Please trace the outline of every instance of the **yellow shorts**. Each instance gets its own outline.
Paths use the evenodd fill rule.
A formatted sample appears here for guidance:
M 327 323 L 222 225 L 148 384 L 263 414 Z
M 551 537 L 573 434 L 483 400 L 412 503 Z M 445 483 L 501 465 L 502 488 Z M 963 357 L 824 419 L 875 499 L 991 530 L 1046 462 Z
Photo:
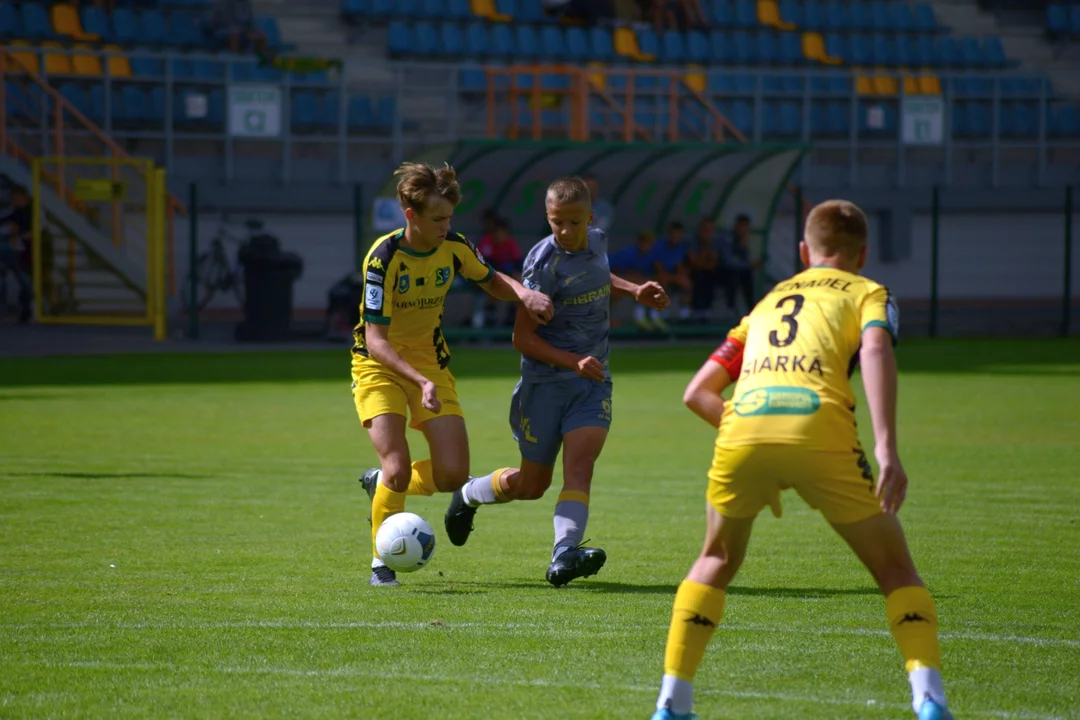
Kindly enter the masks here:
M 417 429 L 425 422 L 436 417 L 463 416 L 457 395 L 455 378 L 448 370 L 436 369 L 432 370 L 416 368 L 427 378 L 436 384 L 438 398 L 442 405 L 439 413 L 435 413 L 423 407 L 421 389 L 392 372 L 380 366 L 354 364 L 352 385 L 355 406 L 360 420 L 368 428 L 372 419 L 385 414 L 396 414 L 411 418 L 410 426 Z
M 777 517 L 781 515 L 780 491 L 793 487 L 809 505 L 821 512 L 828 522 L 835 524 L 854 523 L 880 513 L 879 500 L 874 496 L 875 483 L 871 467 L 862 449 L 845 452 L 807 449 L 799 445 L 769 445 L 717 446 L 709 476 L 707 500 L 722 516 L 734 518 L 753 518 L 768 504 Z

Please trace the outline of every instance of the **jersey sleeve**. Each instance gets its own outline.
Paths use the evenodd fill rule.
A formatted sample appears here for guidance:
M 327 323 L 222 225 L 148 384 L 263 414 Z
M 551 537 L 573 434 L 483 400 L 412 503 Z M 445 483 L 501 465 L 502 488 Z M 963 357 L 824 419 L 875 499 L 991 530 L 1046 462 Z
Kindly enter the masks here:
M 362 314 L 363 322 L 377 324 L 390 324 L 393 302 L 392 295 L 397 282 L 393 276 L 388 284 L 387 280 L 388 274 L 391 270 L 393 250 L 386 241 L 371 250 L 365 260 L 364 267 L 364 288 Z
M 493 276 L 495 271 L 487 262 L 475 245 L 462 235 L 455 233 L 450 233 L 447 237 L 446 242 L 453 243 L 452 250 L 454 257 L 455 271 L 467 280 L 477 283 L 487 283 Z
M 522 284 L 527 289 L 540 292 L 549 297 L 554 297 L 556 286 L 554 274 L 549 269 L 547 264 L 553 253 L 552 247 L 546 242 L 542 241 L 529 252 L 525 259 L 522 274 Z
M 877 286 L 865 294 L 860 309 L 860 322 L 861 332 L 865 332 L 869 327 L 883 327 L 890 333 L 894 347 L 897 343 L 899 338 L 899 310 L 895 299 L 884 286 Z
M 715 350 L 710 357 L 711 361 L 716 362 L 724 367 L 732 380 L 736 380 L 740 375 L 744 349 L 749 329 L 748 317 L 744 317 L 738 325 L 730 330 L 723 344 Z

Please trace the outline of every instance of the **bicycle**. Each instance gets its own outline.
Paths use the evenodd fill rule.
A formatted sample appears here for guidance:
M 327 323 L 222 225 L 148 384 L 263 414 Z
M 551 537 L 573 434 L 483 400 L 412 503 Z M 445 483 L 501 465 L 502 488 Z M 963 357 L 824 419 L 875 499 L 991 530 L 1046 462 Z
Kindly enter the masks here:
M 196 290 L 197 303 L 193 306 L 200 312 L 210 303 L 217 292 L 227 292 L 232 291 L 242 307 L 245 301 L 245 289 L 242 263 L 239 258 L 240 252 L 263 228 L 263 221 L 249 218 L 245 223 L 247 238 L 239 238 L 227 229 L 228 218 L 223 215 L 209 250 L 198 255 L 195 266 Z M 185 280 L 183 286 L 183 307 L 190 309 L 192 305 L 190 275 Z M 230 259 L 226 250 L 226 244 L 238 245 L 237 256 L 235 260 Z

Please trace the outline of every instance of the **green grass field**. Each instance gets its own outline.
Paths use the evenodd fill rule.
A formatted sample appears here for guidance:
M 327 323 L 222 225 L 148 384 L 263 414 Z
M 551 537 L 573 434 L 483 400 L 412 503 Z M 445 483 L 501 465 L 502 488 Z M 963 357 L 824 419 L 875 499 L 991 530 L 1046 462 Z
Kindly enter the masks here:
M 673 591 L 701 545 L 704 479 L 714 433 L 680 405 L 681 389 L 710 348 L 615 349 L 615 424 L 596 476 L 588 538 L 609 552 L 603 572 L 557 591 L 545 583 L 555 491 L 541 501 L 481 510 L 469 546 L 455 549 L 441 537 L 431 564 L 397 589 L 369 588 L 367 506 L 355 477 L 376 458 L 352 408 L 346 352 L 25 359 L 0 361 L 0 717 L 351 717 L 389 720 L 483 718 L 648 718 L 655 700 Z M 947 688 L 957 718 L 1078 718 L 1080 708 L 1080 341 L 908 343 L 901 348 L 901 452 L 913 484 L 902 514 L 918 566 L 938 602 Z M 908 689 L 874 584 L 819 517 L 788 492 L 783 520 L 761 516 L 746 564 L 731 590 L 726 615 L 698 676 L 698 711 L 703 718 L 911 718 Z M 469 424 L 474 471 L 488 471 L 518 458 L 505 420 L 517 359 L 507 351 L 471 351 L 458 347 L 454 365 Z M 441 533 L 445 496 L 409 501 Z M 427 456 L 421 435 L 410 434 L 415 458 Z M 869 423 L 861 407 L 864 443 L 869 441 Z

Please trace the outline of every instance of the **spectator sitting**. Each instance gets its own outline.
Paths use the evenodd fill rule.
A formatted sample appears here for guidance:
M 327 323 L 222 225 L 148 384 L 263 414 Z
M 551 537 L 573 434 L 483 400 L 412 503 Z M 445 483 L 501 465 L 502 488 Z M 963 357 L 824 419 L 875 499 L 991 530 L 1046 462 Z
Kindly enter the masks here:
M 736 307 L 736 293 L 740 290 L 746 305 L 746 312 L 752 310 L 755 304 L 754 297 L 754 271 L 761 267 L 760 260 L 752 259 L 749 245 L 750 227 L 750 217 L 741 213 L 736 219 L 731 232 L 721 247 L 722 265 L 727 306 L 730 314 L 734 317 L 739 317 Z
M 716 234 L 715 221 L 709 217 L 703 217 L 699 223 L 694 247 L 688 251 L 688 261 L 692 283 L 691 302 L 691 319 L 698 322 L 709 322 L 717 284 L 721 281 L 719 255 L 715 244 Z
M 540 0 L 544 10 L 547 15 L 563 18 L 583 20 L 590 25 L 598 25 L 603 21 L 612 19 L 614 15 L 611 0 Z M 536 0 L 525 0 L 527 2 Z
M 699 0 L 638 0 L 641 8 L 642 17 L 652 22 L 657 33 L 662 33 L 667 29 L 707 29 L 708 21 L 703 9 Z
M 684 239 L 685 232 L 681 222 L 673 221 L 669 226 L 667 236 L 655 245 L 651 257 L 655 279 L 662 285 L 670 296 L 683 295 L 683 301 L 679 313 L 680 318 L 689 317 L 689 309 L 685 303 L 685 295 L 691 293 L 692 283 L 687 262 L 687 249 Z M 662 319 L 653 323 L 662 329 L 666 329 Z
M 267 52 L 267 37 L 255 27 L 253 9 L 251 0 L 217 0 L 211 19 L 209 34 L 220 41 L 225 40 L 231 52 L 241 52 L 252 51 L 261 55 Z
M 478 249 L 490 265 L 495 269 L 520 281 L 523 264 L 523 254 L 516 240 L 511 236 L 508 222 L 502 218 L 496 218 L 493 224 L 494 230 L 492 234 L 483 236 Z M 473 327 L 478 329 L 493 324 L 498 302 L 485 292 L 477 298 L 472 320 Z M 507 311 L 503 324 L 513 326 L 517 305 L 508 302 L 505 306 Z
M 643 230 L 638 234 L 635 244 L 625 248 L 609 256 L 609 263 L 612 272 L 627 280 L 639 284 L 649 281 L 653 278 L 652 252 L 656 237 L 651 231 Z M 634 322 L 641 329 L 650 330 L 663 325 L 663 321 L 657 310 L 651 309 L 652 319 L 647 314 L 648 308 L 635 302 Z M 619 296 L 612 295 L 612 303 L 619 301 Z
M 18 286 L 19 322 L 24 324 L 30 321 L 32 310 L 33 293 L 29 270 L 30 264 L 31 218 L 30 197 L 25 189 L 17 186 L 11 190 L 11 208 L 0 215 L 0 274 L 11 272 Z M 0 297 L 0 303 L 6 303 L 6 297 Z

